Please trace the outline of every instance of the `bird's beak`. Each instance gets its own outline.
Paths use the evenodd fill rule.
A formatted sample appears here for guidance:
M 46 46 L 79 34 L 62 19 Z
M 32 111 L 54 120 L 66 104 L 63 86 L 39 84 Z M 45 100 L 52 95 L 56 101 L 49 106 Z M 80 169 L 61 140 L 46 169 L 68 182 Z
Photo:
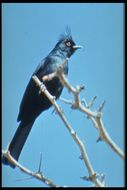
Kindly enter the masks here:
M 79 49 L 83 48 L 83 46 L 75 45 L 74 44 L 73 49 L 77 50 L 75 49 Z

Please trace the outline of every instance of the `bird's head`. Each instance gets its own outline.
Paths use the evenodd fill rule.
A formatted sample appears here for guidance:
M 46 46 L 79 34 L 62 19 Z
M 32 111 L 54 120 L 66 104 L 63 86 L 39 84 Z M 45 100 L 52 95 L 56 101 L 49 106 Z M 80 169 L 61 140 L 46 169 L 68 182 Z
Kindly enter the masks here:
M 82 46 L 80 46 L 76 45 L 73 39 L 72 38 L 70 29 L 67 27 L 66 29 L 66 33 L 63 35 L 61 35 L 59 40 L 55 47 L 56 51 L 57 50 L 66 57 L 69 58 L 70 58 L 71 55 L 78 49 L 82 48 Z

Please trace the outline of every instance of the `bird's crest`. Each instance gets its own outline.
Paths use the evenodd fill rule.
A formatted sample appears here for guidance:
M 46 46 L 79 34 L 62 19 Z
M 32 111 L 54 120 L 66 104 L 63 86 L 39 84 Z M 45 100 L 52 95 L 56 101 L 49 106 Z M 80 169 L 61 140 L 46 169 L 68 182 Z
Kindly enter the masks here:
M 59 41 L 68 40 L 72 40 L 71 29 L 67 26 L 66 25 L 65 33 L 60 35 L 59 40 Z

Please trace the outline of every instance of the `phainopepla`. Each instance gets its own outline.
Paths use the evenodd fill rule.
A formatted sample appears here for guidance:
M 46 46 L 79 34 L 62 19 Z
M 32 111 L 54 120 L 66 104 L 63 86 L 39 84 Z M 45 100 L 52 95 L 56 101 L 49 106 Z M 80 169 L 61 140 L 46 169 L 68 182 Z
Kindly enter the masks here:
M 19 113 L 17 120 L 18 121 L 20 122 L 16 132 L 9 146 L 8 150 L 9 150 L 11 155 L 14 159 L 18 160 L 19 157 L 30 131 L 36 119 L 39 115 L 43 111 L 48 109 L 51 105 L 50 101 L 47 98 L 44 94 L 39 94 L 39 89 L 36 85 L 34 81 L 31 76 L 29 83 L 26 88 L 23 98 L 21 102 Z M 36 69 L 32 76 L 35 75 L 42 81 L 42 78 L 46 75 L 50 74 L 56 71 L 56 70 L 59 65 L 64 63 L 66 59 L 71 57 L 71 55 L 78 49 L 82 47 L 77 45 L 76 45 L 72 38 L 71 34 L 69 30 L 67 30 L 65 34 L 61 36 L 58 42 L 48 56 L 43 59 Z M 63 89 L 63 87 L 60 81 L 56 76 L 52 80 L 48 81 L 48 80 L 44 82 L 48 90 L 51 94 L 57 98 L 59 98 L 60 95 Z M 13 169 L 14 168 L 16 167 L 12 164 L 3 156 L 2 160 L 4 164 L 10 165 Z M 67 76 L 68 70 L 68 62 L 64 67 L 64 74 L 66 74 Z

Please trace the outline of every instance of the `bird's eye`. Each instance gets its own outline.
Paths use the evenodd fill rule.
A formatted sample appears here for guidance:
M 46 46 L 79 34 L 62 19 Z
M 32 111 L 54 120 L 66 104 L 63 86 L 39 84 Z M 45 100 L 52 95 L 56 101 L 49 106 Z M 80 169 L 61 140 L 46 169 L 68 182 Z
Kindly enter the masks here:
M 71 42 L 69 41 L 65 43 L 67 44 L 66 45 L 69 47 L 71 46 Z

